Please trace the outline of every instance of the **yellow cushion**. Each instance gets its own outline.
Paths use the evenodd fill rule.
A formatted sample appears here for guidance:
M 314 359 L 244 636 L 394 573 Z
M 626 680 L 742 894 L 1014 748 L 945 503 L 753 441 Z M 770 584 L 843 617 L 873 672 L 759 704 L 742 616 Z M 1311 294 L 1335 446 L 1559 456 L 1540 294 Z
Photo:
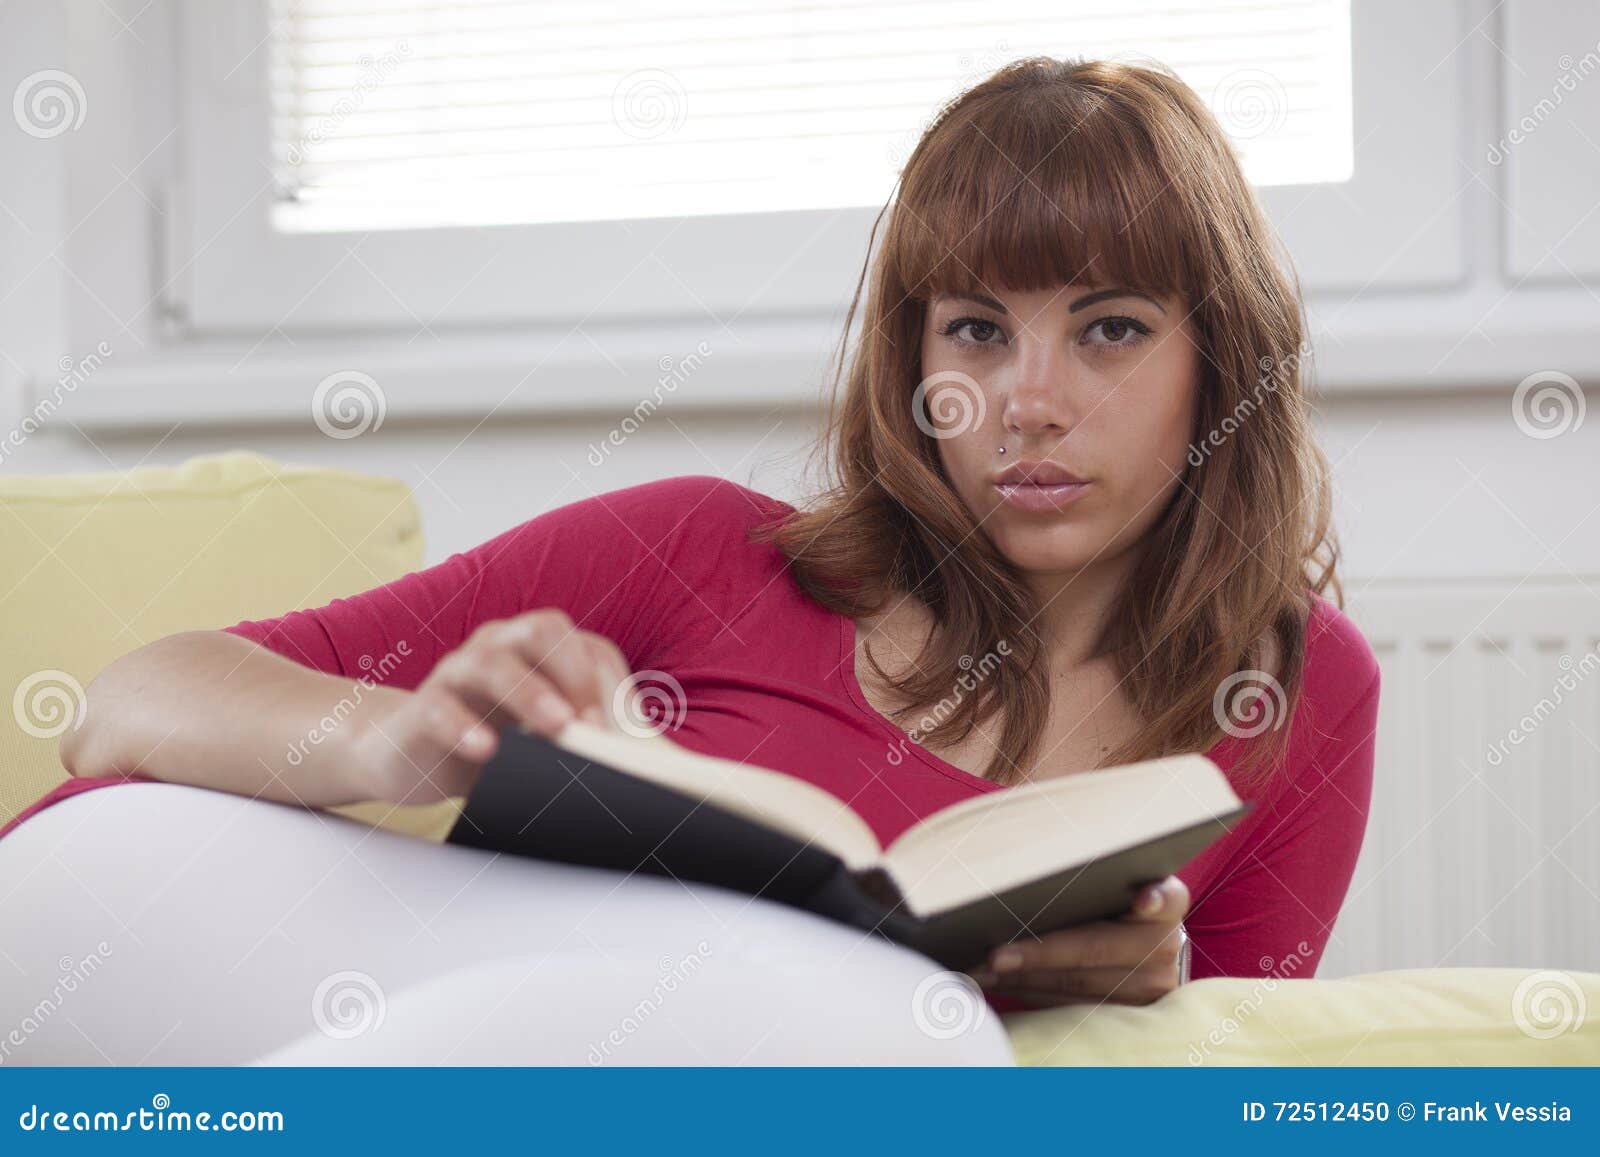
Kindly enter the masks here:
M 1333 980 L 1212 978 L 1185 985 L 1149 1006 L 1083 1005 L 1008 1015 L 1005 1022 L 1019 1065 L 1301 1065 L 1342 1066 L 1437 1065 L 1600 1065 L 1600 974 L 1504 968 L 1449 968 L 1382 972 Z
M 70 720 L 78 692 L 113 658 L 163 635 L 187 629 L 216 628 L 324 603 L 384 583 L 421 566 L 424 551 L 417 508 L 408 487 L 399 481 L 328 468 L 285 465 L 251 452 L 232 452 L 195 458 L 177 467 L 143 467 L 125 473 L 0 478 L 0 525 L 7 548 L 0 552 L 0 614 L 6 645 L 0 652 L 0 692 L 11 709 L 0 729 L 0 824 L 66 778 L 57 756 L 58 736 Z

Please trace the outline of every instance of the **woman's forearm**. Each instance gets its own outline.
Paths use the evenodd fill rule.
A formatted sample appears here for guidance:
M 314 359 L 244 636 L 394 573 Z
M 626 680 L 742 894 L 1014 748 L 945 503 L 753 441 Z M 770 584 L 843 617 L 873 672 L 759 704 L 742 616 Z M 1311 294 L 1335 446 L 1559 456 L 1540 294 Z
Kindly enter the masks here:
M 196 631 L 167 636 L 117 659 L 89 684 L 81 723 L 64 734 L 59 748 L 64 767 L 75 777 L 139 772 L 157 779 L 320 808 L 374 798 L 360 759 L 354 758 L 352 744 L 409 693 L 325 674 L 301 666 L 247 640 L 218 631 Z

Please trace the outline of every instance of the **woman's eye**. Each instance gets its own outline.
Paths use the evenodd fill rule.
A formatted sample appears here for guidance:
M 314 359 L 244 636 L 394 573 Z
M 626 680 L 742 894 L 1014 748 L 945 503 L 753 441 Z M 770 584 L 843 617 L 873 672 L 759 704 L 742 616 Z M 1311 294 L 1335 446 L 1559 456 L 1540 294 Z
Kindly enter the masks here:
M 1084 332 L 1087 339 L 1098 332 L 1103 340 L 1089 340 L 1088 344 L 1111 346 L 1134 346 L 1153 331 L 1147 326 L 1133 317 L 1119 316 L 1099 319 Z
M 986 319 L 966 317 L 953 319 L 945 324 L 940 331 L 942 335 L 954 337 L 959 341 L 974 345 L 995 344 L 995 338 L 1001 336 L 1000 327 L 995 323 Z

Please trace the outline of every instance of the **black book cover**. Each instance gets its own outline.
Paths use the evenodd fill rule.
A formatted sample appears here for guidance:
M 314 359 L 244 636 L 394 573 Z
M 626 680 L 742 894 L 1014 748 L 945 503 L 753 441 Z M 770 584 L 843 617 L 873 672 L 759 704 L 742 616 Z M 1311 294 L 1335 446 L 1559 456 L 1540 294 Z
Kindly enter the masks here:
M 854 873 L 832 852 L 752 821 L 713 804 L 570 752 L 541 737 L 506 727 L 496 754 L 485 766 L 447 842 L 535 858 L 708 883 L 811 911 L 905 944 L 952 969 L 974 968 L 999 944 L 1127 912 L 1140 887 L 1171 874 L 1228 829 L 1249 805 L 1149 842 L 929 916 L 918 917 L 905 908 L 893 883 L 880 869 Z

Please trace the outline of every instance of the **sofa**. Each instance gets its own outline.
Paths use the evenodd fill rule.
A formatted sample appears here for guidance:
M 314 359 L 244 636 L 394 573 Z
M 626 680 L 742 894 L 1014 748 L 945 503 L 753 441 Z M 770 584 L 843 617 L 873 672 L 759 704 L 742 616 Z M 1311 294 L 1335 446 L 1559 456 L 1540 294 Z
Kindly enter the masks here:
M 1527 968 L 1410 970 L 1339 979 L 1208 978 L 1142 1008 L 1086 1005 L 997 1016 L 965 981 L 906 949 L 761 900 L 668 880 L 498 857 L 442 844 L 455 809 L 360 805 L 325 814 L 175 785 L 139 784 L 86 793 L 49 808 L 0 841 L 0 948 L 11 976 L 0 987 L 0 1064 L 748 1064 L 1183 1065 L 1600 1064 L 1600 974 Z M 0 559 L 0 614 L 7 640 L 0 671 L 14 711 L 0 734 L 0 823 L 65 779 L 55 749 L 93 676 L 115 656 L 169 632 L 222 626 L 352 594 L 424 565 L 419 510 L 402 482 L 234 452 L 118 474 L 0 479 L 9 548 Z

